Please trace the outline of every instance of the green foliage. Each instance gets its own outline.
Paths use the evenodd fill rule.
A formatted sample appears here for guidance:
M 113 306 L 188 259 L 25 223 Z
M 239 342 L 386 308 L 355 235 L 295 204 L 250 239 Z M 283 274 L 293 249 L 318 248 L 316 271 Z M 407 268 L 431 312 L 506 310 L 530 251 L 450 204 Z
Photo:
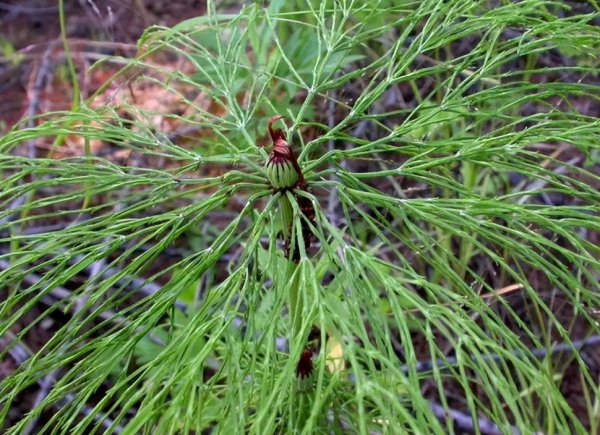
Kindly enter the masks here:
M 0 36 L 0 52 L 4 58 L 10 62 L 14 67 L 20 64 L 22 60 L 22 56 L 15 49 L 15 48 L 11 42 L 5 38 Z
M 209 1 L 209 14 L 168 28 L 151 27 L 140 41 L 140 55 L 129 62 L 122 75 L 136 68 L 146 72 L 140 78 L 181 96 L 193 114 L 170 116 L 202 132 L 199 144 L 184 145 L 151 127 L 152 111 L 141 109 L 133 120 L 110 108 L 94 109 L 82 102 L 75 112 L 44 114 L 38 127 L 16 129 L 0 139 L 0 248 L 0 282 L 7 295 L 0 306 L 0 337 L 12 337 L 0 353 L 4 360 L 47 318 L 62 318 L 49 339 L 0 384 L 1 421 L 26 389 L 53 375 L 57 380 L 38 406 L 7 430 L 16 434 L 45 411 L 43 431 L 87 433 L 120 429 L 125 433 L 200 433 L 211 426 L 225 433 L 414 432 L 452 432 L 453 419 L 440 419 L 434 409 L 461 410 L 475 425 L 493 422 L 501 432 L 581 433 L 598 424 L 598 380 L 575 345 L 567 358 L 537 358 L 532 350 L 598 333 L 600 249 L 587 237 L 600 231 L 598 174 L 580 162 L 597 159 L 600 121 L 580 111 L 572 100 L 583 97 L 598 101 L 599 87 L 586 77 L 596 76 L 600 31 L 592 23 L 599 13 L 560 16 L 555 3 L 539 0 L 494 3 L 485 1 L 339 1 L 274 2 L 266 9 L 257 2 L 234 14 L 220 14 Z M 316 219 L 309 224 L 315 239 L 312 247 L 303 247 L 302 215 L 292 195 L 293 244 L 300 246 L 300 262 L 291 266 L 280 248 L 279 193 L 274 195 L 264 173 L 266 121 L 277 112 L 288 116 L 290 138 L 310 186 Z M 48 141 L 72 135 L 132 151 L 128 165 L 101 156 L 22 158 L 29 141 Z M 588 407 L 587 423 L 579 419 L 560 388 L 567 363 L 578 368 Z M 320 343 L 309 385 L 299 386 L 295 368 L 312 326 L 320 328 Z M 159 68 L 148 58 L 165 50 L 180 55 L 194 66 L 194 75 Z M 544 55 L 565 50 L 586 62 L 555 66 L 539 61 Z M 179 91 L 180 84 L 206 94 L 212 108 Z M 553 194 L 566 198 L 563 205 L 550 205 L 539 198 Z M 165 251 L 178 248 L 184 255 L 164 263 Z M 568 146 L 574 158 L 544 151 Z

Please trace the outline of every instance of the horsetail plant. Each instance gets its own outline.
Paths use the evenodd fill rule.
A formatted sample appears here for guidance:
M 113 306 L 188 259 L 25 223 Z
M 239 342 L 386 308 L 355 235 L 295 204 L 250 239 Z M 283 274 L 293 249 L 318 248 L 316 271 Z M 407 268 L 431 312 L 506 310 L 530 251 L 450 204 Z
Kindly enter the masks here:
M 593 2 L 446 0 L 307 0 L 248 2 L 235 14 L 209 0 L 207 15 L 182 22 L 172 28 L 152 27 L 142 36 L 136 58 L 114 60 L 127 65 L 95 95 L 81 101 L 74 111 L 41 114 L 27 127 L 17 126 L 0 139 L 0 369 L 0 430 L 10 433 L 265 433 L 596 433 L 600 427 L 597 346 L 600 341 L 599 152 L 598 131 L 600 14 Z M 280 118 L 282 113 L 291 126 L 287 134 L 275 127 Z M 258 147 L 267 125 L 272 148 Z M 141 96 L 153 96 L 148 107 Z
M 266 164 L 266 171 L 268 179 L 275 192 L 279 194 L 280 223 L 287 266 L 283 281 L 286 286 L 289 282 L 289 314 L 291 321 L 290 341 L 294 346 L 303 343 L 301 333 L 303 310 L 303 302 L 299 287 L 300 283 L 297 265 L 300 260 L 300 247 L 291 242 L 295 239 L 294 222 L 302 222 L 299 226 L 303 244 L 302 249 L 305 253 L 310 244 L 311 233 L 306 221 L 314 220 L 314 209 L 311 202 L 306 197 L 297 195 L 297 190 L 308 191 L 308 185 L 293 149 L 287 141 L 282 129 L 273 129 L 273 123 L 283 118 L 280 114 L 269 119 L 268 129 L 273 145 Z M 301 384 L 305 385 L 312 372 L 312 350 L 310 346 L 306 347 L 304 347 L 296 371 Z M 299 204 L 298 210 L 302 213 L 304 220 L 294 218 L 294 208 L 291 203 Z

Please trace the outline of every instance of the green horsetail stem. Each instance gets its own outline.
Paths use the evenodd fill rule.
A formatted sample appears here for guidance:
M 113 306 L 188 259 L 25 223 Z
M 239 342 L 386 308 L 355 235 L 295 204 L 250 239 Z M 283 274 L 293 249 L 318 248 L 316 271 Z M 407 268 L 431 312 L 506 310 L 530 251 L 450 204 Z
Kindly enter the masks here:
M 267 163 L 266 168 L 267 177 L 274 189 L 282 189 L 291 188 L 295 186 L 298 180 L 298 175 L 296 170 L 291 162 L 287 160 L 271 158 Z

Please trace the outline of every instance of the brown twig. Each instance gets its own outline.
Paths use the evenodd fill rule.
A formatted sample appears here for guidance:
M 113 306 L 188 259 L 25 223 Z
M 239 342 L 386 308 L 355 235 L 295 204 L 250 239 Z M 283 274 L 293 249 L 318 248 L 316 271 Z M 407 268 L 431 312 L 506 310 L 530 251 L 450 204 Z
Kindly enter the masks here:
M 0 9 L 8 12 L 14 15 L 20 14 L 35 15 L 40 15 L 55 14 L 58 10 L 58 6 L 42 7 L 27 7 L 29 6 L 16 5 L 4 2 L 0 2 Z
M 25 124 L 26 129 L 34 126 L 35 121 L 34 116 L 40 112 L 40 96 L 42 92 L 51 68 L 50 62 L 52 51 L 59 41 L 60 40 L 55 40 L 48 46 L 43 55 L 39 68 L 36 68 L 31 76 L 31 78 L 27 87 L 28 104 L 23 117 L 28 118 Z M 27 142 L 29 158 L 35 158 L 36 154 L 35 149 L 35 142 L 31 140 Z
M 549 354 L 554 354 L 562 352 L 571 352 L 575 350 L 580 351 L 585 347 L 594 347 L 600 345 L 600 335 L 595 335 L 584 339 L 574 340 L 570 343 L 563 342 L 554 346 L 550 349 L 546 348 L 534 348 L 527 351 L 517 350 L 508 351 L 514 358 L 526 358 L 530 356 L 539 359 L 543 358 Z M 421 361 L 416 362 L 413 369 L 418 373 L 430 371 L 435 367 L 439 369 L 445 369 L 455 367 L 459 365 L 458 358 L 454 357 L 448 357 L 444 359 Z M 482 361 L 492 361 L 497 362 L 505 359 L 505 356 L 494 353 L 480 356 Z M 411 370 L 411 365 L 407 364 L 401 367 L 403 373 L 408 374 Z
M 430 401 L 429 404 L 431 409 L 436 417 L 443 421 L 447 421 L 449 417 L 459 429 L 469 431 L 475 431 L 476 428 L 479 433 L 486 435 L 501 435 L 503 433 L 497 425 L 488 419 L 477 417 L 477 426 L 470 415 L 457 410 L 449 408 L 447 409 L 440 405 Z M 517 429 L 511 427 L 511 433 L 516 434 L 521 433 Z

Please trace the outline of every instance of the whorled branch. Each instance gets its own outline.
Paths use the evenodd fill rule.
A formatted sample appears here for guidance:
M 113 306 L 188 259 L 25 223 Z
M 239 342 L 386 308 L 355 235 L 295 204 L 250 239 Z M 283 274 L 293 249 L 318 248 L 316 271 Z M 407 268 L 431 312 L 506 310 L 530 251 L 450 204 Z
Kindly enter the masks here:
M 272 140 L 273 146 L 266 164 L 266 173 L 273 188 L 278 191 L 288 191 L 292 192 L 301 212 L 305 218 L 302 222 L 302 232 L 305 248 L 310 247 L 312 236 L 312 232 L 307 222 L 314 222 L 315 216 L 315 211 L 312 202 L 307 198 L 296 193 L 299 189 L 309 193 L 309 188 L 295 154 L 285 137 L 283 130 L 273 128 L 273 123 L 283 118 L 280 114 L 271 118 L 268 124 L 268 130 Z M 282 224 L 289 225 L 289 228 L 284 228 L 284 248 L 286 257 L 298 262 L 300 258 L 299 249 L 296 247 L 293 252 L 290 252 L 291 237 L 292 233 L 291 228 L 294 219 L 283 219 L 289 221 Z M 287 206 L 285 204 L 281 204 L 282 208 Z

